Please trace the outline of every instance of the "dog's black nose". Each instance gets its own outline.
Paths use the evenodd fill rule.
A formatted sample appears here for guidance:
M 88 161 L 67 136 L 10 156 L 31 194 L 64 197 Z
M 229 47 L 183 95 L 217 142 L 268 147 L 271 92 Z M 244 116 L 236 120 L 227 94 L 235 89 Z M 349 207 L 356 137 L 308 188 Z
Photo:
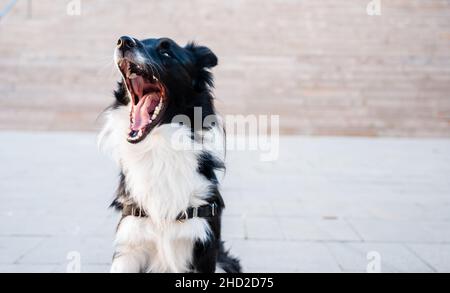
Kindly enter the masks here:
M 123 36 L 121 37 L 120 37 L 117 43 L 117 47 L 120 49 L 125 50 L 130 49 L 136 46 L 136 43 L 134 39 L 128 36 Z

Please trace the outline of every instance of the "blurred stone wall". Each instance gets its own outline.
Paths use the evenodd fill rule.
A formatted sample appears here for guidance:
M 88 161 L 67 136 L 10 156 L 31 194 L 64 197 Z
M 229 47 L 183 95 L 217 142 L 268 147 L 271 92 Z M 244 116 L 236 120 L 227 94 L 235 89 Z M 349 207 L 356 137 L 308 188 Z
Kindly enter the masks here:
M 111 94 L 115 82 L 119 77 L 112 62 L 112 55 L 117 37 L 126 34 L 141 38 L 168 36 L 184 45 L 189 39 L 208 46 L 220 57 L 220 66 L 215 68 L 217 105 L 222 114 L 279 114 L 283 134 L 383 136 L 450 136 L 450 1 L 438 0 L 381 0 L 381 16 L 369 16 L 365 10 L 370 0 L 333 1 L 329 0 L 236 0 L 220 1 L 198 0 L 81 0 L 81 15 L 67 15 L 67 5 L 71 0 L 32 0 L 32 16 L 27 15 L 27 0 L 20 0 L 14 9 L 0 21 L 0 129 L 51 130 L 96 130 L 99 126 L 96 120 L 98 113 L 111 102 Z M 8 1 L 0 0 L 0 9 Z

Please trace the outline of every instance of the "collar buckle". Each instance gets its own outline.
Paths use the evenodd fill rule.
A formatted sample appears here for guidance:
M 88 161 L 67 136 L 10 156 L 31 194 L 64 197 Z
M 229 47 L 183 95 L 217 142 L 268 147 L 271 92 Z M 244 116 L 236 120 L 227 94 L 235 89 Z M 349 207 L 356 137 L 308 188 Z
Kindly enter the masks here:
M 181 215 L 177 218 L 177 221 L 180 223 L 184 223 L 188 218 L 188 214 L 186 210 L 184 210 Z
M 193 210 L 193 218 L 197 218 L 198 216 L 198 207 L 194 207 Z

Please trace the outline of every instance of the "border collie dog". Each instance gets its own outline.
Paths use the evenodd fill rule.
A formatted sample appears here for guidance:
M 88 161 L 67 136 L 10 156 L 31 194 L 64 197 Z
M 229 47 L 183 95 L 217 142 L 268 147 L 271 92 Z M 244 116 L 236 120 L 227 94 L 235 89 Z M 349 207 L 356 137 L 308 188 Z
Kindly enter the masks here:
M 209 69 L 217 65 L 218 60 L 214 53 L 206 47 L 190 43 L 183 48 L 169 38 L 139 40 L 126 36 L 119 38 L 115 52 L 115 61 L 122 76 L 115 94 L 115 102 L 104 113 L 106 122 L 99 138 L 101 148 L 111 153 L 121 170 L 119 185 L 112 206 L 123 213 L 116 232 L 115 247 L 111 272 L 170 272 L 175 273 L 198 272 L 202 273 L 221 272 L 237 273 L 241 271 L 240 262 L 225 251 L 221 236 L 221 216 L 224 205 L 219 189 L 219 174 L 224 168 L 224 131 L 214 109 L 212 92 L 213 80 Z M 198 115 L 202 123 L 194 123 Z

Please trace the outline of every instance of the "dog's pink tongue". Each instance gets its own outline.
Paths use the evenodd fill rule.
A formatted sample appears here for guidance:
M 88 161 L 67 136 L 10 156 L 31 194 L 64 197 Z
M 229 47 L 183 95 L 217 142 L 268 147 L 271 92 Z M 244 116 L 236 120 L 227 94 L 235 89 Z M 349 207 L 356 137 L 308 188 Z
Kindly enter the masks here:
M 137 76 L 137 77 L 130 81 L 134 92 L 137 96 L 142 97 L 139 101 L 138 104 L 133 106 L 133 123 L 130 128 L 137 131 L 144 127 L 148 121 L 150 117 L 148 111 L 146 111 L 146 106 L 147 100 L 143 96 L 142 98 L 144 84 L 144 80 L 141 76 Z
M 134 116 L 133 123 L 130 129 L 137 131 L 141 129 L 150 123 L 150 117 L 151 119 L 150 112 L 151 114 L 159 103 L 158 96 L 152 94 L 148 94 L 141 98 L 138 104 L 133 108 Z
M 138 76 L 131 81 L 134 93 L 140 98 L 138 104 L 133 106 L 133 122 L 131 126 L 131 130 L 138 131 L 143 128 L 150 123 L 151 113 L 153 113 L 155 109 L 159 102 L 159 97 L 156 93 L 151 93 L 143 95 L 146 84 L 144 80 L 141 76 Z
M 138 131 L 138 130 L 142 129 L 145 125 L 149 123 L 150 119 L 150 115 L 148 110 L 151 103 L 151 98 L 143 97 L 135 107 L 134 105 L 134 118 L 132 126 L 131 125 L 132 130 Z

